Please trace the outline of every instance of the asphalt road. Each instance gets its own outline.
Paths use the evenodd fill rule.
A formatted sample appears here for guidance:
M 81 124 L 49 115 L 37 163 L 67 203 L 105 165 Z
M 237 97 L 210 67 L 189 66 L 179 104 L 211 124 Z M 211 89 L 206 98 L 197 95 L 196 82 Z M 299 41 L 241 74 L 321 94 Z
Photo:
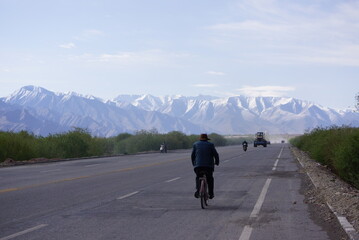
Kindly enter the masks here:
M 247 152 L 236 146 L 217 148 L 220 155 L 220 165 L 215 170 L 215 198 L 209 202 L 210 206 L 202 211 L 199 199 L 194 198 L 195 177 L 190 160 L 190 150 L 175 151 L 164 154 L 157 153 L 106 158 L 89 159 L 3 168 L 0 169 L 0 240 L 15 239 L 68 239 L 134 239 L 138 240 L 147 239 L 221 239 L 253 240 L 284 239 L 338 239 L 339 226 L 330 226 L 316 215 L 315 210 L 304 202 L 305 174 L 300 171 L 298 163 L 293 159 L 288 144 L 271 144 L 267 148 L 250 146 Z

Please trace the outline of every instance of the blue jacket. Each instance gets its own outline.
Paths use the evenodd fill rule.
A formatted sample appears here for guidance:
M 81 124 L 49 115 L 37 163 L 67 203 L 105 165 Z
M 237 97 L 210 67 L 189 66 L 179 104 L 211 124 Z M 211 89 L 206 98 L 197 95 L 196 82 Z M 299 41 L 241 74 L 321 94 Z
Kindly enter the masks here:
M 199 167 L 209 167 L 214 169 L 214 164 L 219 165 L 219 156 L 215 148 L 214 144 L 207 141 L 198 141 L 193 144 L 193 148 L 191 156 L 192 164 L 194 168 Z

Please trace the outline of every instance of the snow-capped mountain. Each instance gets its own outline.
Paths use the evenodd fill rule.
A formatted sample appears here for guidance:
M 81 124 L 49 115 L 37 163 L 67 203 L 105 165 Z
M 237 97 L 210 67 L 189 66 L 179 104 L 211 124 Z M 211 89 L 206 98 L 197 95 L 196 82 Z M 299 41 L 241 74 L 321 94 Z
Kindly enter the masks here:
M 129 105 L 125 107 L 119 107 L 115 102 L 107 101 L 91 96 L 84 96 L 74 93 L 55 93 L 39 87 L 30 86 L 26 86 L 15 92 L 8 97 L 0 99 L 0 129 L 17 131 L 22 129 L 30 131 L 36 134 L 43 134 L 44 132 L 55 133 L 59 132 L 58 128 L 55 129 L 40 127 L 38 123 L 36 126 L 20 117 L 13 119 L 6 118 L 6 114 L 9 110 L 18 108 L 25 109 L 31 117 L 40 121 L 48 121 L 58 125 L 61 130 L 70 130 L 76 127 L 87 128 L 94 136 L 113 136 L 123 132 L 133 132 L 144 129 L 149 130 L 155 128 L 160 132 L 166 132 L 170 130 L 175 130 L 187 133 L 198 130 L 198 126 L 187 121 L 154 111 L 148 111 Z
M 94 136 L 112 136 L 125 132 L 133 133 L 138 130 L 145 130 L 156 129 L 160 132 L 180 131 L 188 134 L 192 133 L 197 134 L 201 132 L 214 132 L 222 134 L 249 134 L 259 131 L 266 131 L 272 133 L 300 133 L 318 126 L 343 125 L 359 126 L 359 113 L 348 111 L 338 111 L 301 100 L 290 98 L 266 97 L 251 97 L 239 96 L 224 98 L 220 98 L 209 96 L 187 97 L 183 96 L 170 96 L 158 97 L 150 95 L 120 95 L 113 100 L 105 100 L 91 96 L 85 96 L 75 93 L 55 93 L 40 87 L 26 86 L 7 97 L 0 98 L 0 130 L 11 131 L 27 130 L 39 135 L 68 131 L 76 127 L 87 128 Z
M 217 98 L 205 96 L 193 97 L 186 97 L 180 96 L 160 98 L 149 95 L 143 95 L 125 99 L 120 96 L 115 99 L 115 101 L 119 99 L 138 108 L 162 112 L 171 116 L 187 120 L 193 123 L 203 126 L 207 129 L 211 128 L 220 133 L 231 134 L 243 133 L 247 134 L 255 132 L 259 130 L 266 131 L 273 133 L 300 133 L 318 126 L 344 125 L 359 126 L 359 114 L 351 111 L 338 111 L 328 108 L 306 101 L 291 98 L 273 97 L 253 97 L 237 96 L 225 98 Z

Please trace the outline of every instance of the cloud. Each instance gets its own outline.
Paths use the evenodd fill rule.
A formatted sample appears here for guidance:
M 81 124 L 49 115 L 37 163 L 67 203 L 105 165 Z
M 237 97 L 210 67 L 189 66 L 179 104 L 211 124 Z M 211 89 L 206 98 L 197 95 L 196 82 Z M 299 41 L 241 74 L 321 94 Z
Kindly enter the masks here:
M 75 48 L 75 44 L 71 42 L 72 43 L 63 44 L 59 45 L 59 47 L 67 49 Z
M 359 66 L 358 62 L 359 56 L 358 52 L 342 51 L 349 48 L 356 49 L 359 45 L 359 32 L 354 29 L 359 29 L 359 3 L 356 1 L 344 2 L 338 1 L 328 7 L 325 2 L 314 1 L 310 4 L 306 3 L 271 0 L 260 0 L 254 1 L 249 0 L 247 1 L 239 1 L 237 11 L 240 12 L 240 19 L 234 15 L 228 17 L 229 21 L 217 23 L 207 27 L 212 33 L 213 44 L 218 48 L 224 48 L 229 49 L 238 55 L 242 62 L 255 62 L 259 64 L 267 63 L 270 58 L 270 63 L 279 65 L 286 64 L 314 64 L 331 65 L 339 63 L 342 65 Z
M 75 61 L 91 63 L 106 64 L 106 66 L 112 66 L 116 67 L 127 66 L 125 67 L 134 66 L 146 65 L 155 66 L 177 66 L 183 64 L 187 64 L 188 59 L 193 56 L 188 54 L 182 53 L 176 53 L 163 51 L 159 49 L 150 49 L 152 50 L 138 51 L 130 51 L 114 53 L 92 54 L 88 53 L 80 55 L 70 56 L 68 60 Z
M 194 87 L 203 88 L 211 88 L 218 87 L 218 85 L 216 84 L 197 84 L 193 85 Z
M 206 74 L 213 75 L 222 76 L 226 74 L 223 72 L 212 71 L 208 71 L 207 73 L 206 71 Z
M 240 92 L 240 94 L 248 96 L 266 96 L 279 97 L 283 96 L 289 91 L 294 91 L 295 89 L 294 87 L 288 86 L 244 86 L 243 88 L 237 89 L 236 90 Z
M 0 72 L 11 72 L 11 69 L 7 67 L 0 67 Z
M 274 31 L 278 32 L 287 30 L 288 26 L 284 25 L 276 24 L 269 24 L 258 21 L 250 20 L 245 20 L 247 21 L 239 22 L 235 22 L 223 24 L 217 24 L 209 27 L 209 29 L 224 31 L 239 31 L 243 30 L 256 32 L 261 31 L 267 31 L 274 32 Z
M 91 39 L 105 35 L 104 32 L 96 29 L 88 29 L 83 31 L 79 34 L 80 35 L 74 37 L 75 40 L 82 41 L 90 40 Z

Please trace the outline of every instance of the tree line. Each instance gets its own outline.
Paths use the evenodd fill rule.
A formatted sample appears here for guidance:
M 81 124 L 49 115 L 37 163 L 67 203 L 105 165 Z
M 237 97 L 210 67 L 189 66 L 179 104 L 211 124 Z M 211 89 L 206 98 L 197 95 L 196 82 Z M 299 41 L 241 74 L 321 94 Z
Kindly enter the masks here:
M 26 131 L 14 132 L 8 132 L 0 131 L 0 163 L 9 158 L 17 161 L 28 160 L 36 158 L 45 158 L 52 159 L 61 158 L 76 158 L 96 156 L 109 156 L 123 154 L 131 154 L 148 151 L 159 151 L 160 144 L 165 143 L 169 150 L 180 149 L 186 149 L 191 148 L 193 143 L 198 140 L 199 135 L 187 135 L 178 131 L 174 131 L 164 134 L 158 133 L 156 129 L 150 130 L 140 130 L 133 134 L 126 133 L 122 133 L 114 137 L 107 138 L 93 137 L 86 129 L 76 128 L 74 130 L 64 133 L 54 134 L 44 137 L 35 135 Z M 211 141 L 217 146 L 223 146 L 227 145 L 240 144 L 243 139 L 228 140 L 221 135 L 214 133 L 209 134 Z

